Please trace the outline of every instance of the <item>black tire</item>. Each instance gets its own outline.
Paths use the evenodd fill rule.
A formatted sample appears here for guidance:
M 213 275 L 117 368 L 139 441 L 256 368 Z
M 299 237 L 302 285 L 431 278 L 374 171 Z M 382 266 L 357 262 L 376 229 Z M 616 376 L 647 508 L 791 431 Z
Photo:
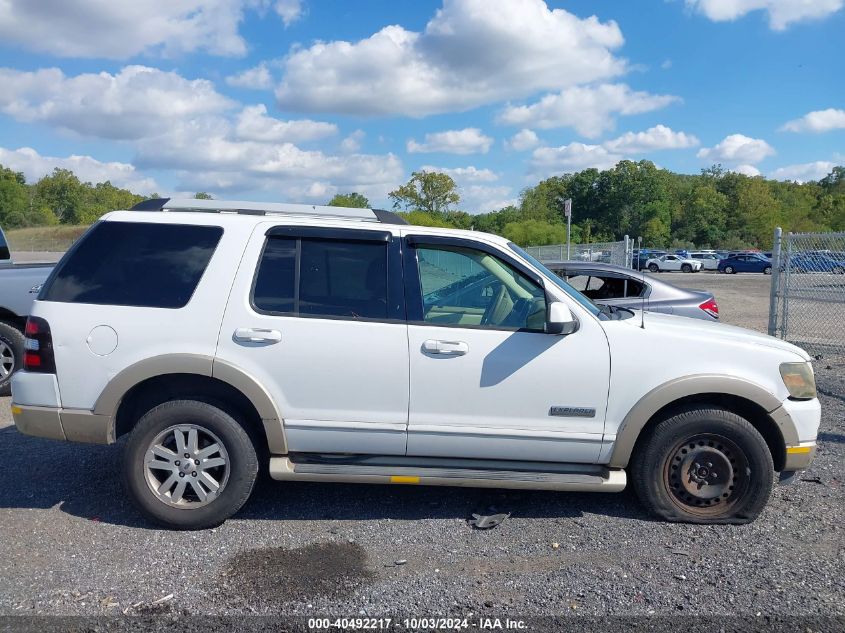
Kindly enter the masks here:
M 254 445 L 244 427 L 231 415 L 208 403 L 192 400 L 173 400 L 157 406 L 142 416 L 130 433 L 124 451 L 122 474 L 124 488 L 133 503 L 146 517 L 166 527 L 185 530 L 203 529 L 219 525 L 238 511 L 248 499 L 255 483 L 258 471 L 258 460 Z M 225 449 L 228 459 L 228 476 L 216 497 L 205 505 L 189 508 L 175 507 L 159 499 L 148 484 L 145 458 L 148 449 L 159 435 L 172 427 L 189 423 L 211 432 Z
M 765 275 L 771 275 L 772 273 L 772 267 L 770 266 L 768 266 L 764 268 L 763 273 Z
M 735 270 L 733 266 L 725 266 L 724 271 L 727 274 L 735 274 Z
M 652 513 L 668 521 L 704 524 L 744 524 L 755 520 L 767 503 L 775 479 L 771 454 L 763 437 L 747 420 L 729 411 L 707 405 L 680 410 L 651 428 L 638 442 L 630 470 L 636 492 L 644 506 Z
M 681 269 L 682 272 L 687 273 L 691 273 L 692 271 L 692 266 L 689 264 L 682 264 Z
M 657 273 L 659 270 L 659 266 L 653 263 L 648 266 L 649 271 L 653 273 Z
M 0 321 L 0 363 L 5 370 L 0 372 L 0 396 L 9 396 L 11 393 L 11 375 L 22 368 L 25 342 L 25 338 L 23 334 L 14 324 L 4 321 Z M 8 371 L 8 375 L 3 376 Z

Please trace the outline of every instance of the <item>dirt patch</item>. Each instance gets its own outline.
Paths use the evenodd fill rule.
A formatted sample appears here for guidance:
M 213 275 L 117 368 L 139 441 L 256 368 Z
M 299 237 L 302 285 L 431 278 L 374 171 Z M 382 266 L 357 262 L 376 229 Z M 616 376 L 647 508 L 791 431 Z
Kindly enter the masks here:
M 296 549 L 272 548 L 253 549 L 232 557 L 222 575 L 221 583 L 228 602 L 238 602 L 256 607 L 275 605 L 293 601 L 307 600 L 318 596 L 337 597 L 348 595 L 373 580 L 374 574 L 366 568 L 366 551 L 356 543 L 319 543 Z

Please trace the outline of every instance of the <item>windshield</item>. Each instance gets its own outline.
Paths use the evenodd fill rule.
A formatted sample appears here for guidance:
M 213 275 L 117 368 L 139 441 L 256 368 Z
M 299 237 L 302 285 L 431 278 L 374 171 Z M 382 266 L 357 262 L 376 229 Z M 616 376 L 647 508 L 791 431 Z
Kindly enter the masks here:
M 602 312 L 600 308 L 588 298 L 582 294 L 536 259 L 514 243 L 509 242 L 508 246 L 521 257 L 530 263 L 544 274 L 546 278 L 578 302 L 593 315 L 597 316 Z

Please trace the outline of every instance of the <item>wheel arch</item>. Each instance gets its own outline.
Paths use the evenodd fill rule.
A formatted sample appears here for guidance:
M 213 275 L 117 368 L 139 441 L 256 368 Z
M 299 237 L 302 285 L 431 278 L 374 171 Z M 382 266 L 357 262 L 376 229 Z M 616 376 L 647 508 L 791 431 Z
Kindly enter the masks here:
M 677 410 L 694 405 L 707 405 L 720 407 L 733 412 L 748 420 L 763 437 L 769 447 L 776 470 L 782 469 L 786 459 L 786 446 L 798 443 L 797 432 L 789 417 L 782 409 L 782 403 L 772 393 L 750 381 L 737 377 L 713 375 L 698 375 L 673 380 L 657 387 L 641 398 L 625 417 L 618 430 L 608 465 L 623 468 L 627 466 L 640 441 L 648 430 Z
M 259 430 L 263 430 L 262 439 L 272 454 L 286 454 L 287 450 L 283 427 L 283 420 L 273 400 L 257 379 L 234 365 L 208 356 L 188 354 L 175 354 L 146 359 L 128 367 L 112 378 L 99 396 L 93 411 L 95 415 L 108 416 L 114 426 L 114 438 L 119 437 L 129 431 L 137 417 L 138 409 L 159 404 L 167 400 L 187 396 L 202 397 L 209 401 L 236 408 Z

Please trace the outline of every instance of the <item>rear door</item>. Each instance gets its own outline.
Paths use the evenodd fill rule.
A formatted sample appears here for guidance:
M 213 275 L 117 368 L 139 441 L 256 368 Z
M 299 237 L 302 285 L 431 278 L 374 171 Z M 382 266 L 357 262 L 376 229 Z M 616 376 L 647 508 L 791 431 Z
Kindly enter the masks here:
M 271 393 L 283 417 L 288 450 L 292 452 L 404 454 L 408 414 L 409 382 L 407 338 L 398 236 L 380 225 L 374 230 L 288 226 L 269 223 L 259 225 L 251 238 L 234 284 L 220 333 L 217 357 L 250 372 Z

